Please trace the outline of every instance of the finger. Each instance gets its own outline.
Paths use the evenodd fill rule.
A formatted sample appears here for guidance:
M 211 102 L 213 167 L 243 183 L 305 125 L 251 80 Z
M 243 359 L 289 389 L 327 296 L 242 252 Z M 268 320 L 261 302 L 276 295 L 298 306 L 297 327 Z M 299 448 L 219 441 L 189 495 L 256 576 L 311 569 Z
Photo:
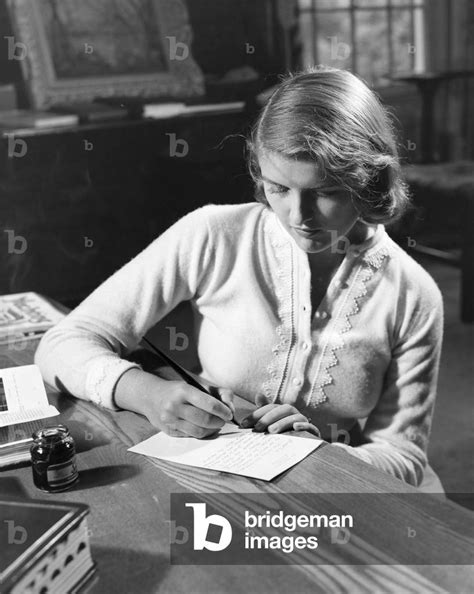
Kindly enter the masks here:
M 186 392 L 186 399 L 189 404 L 191 404 L 197 408 L 205 411 L 210 414 L 220 418 L 225 421 L 229 421 L 233 418 L 233 414 L 230 408 L 225 404 L 221 402 L 216 398 L 197 389 L 192 388 Z
M 273 422 L 268 423 L 266 429 L 271 433 L 279 433 L 285 431 L 292 430 L 294 423 L 306 421 L 306 419 L 301 413 L 297 412 L 296 413 L 281 417 Z
M 293 417 L 294 421 L 301 420 L 306 420 L 306 418 L 294 407 L 288 404 L 280 405 L 269 411 L 261 417 L 254 427 L 255 431 L 264 431 L 271 425 L 281 420 L 283 420 L 289 417 Z
M 189 404 L 183 404 L 180 410 L 179 420 L 184 420 L 204 429 L 219 429 L 225 424 L 224 420 L 201 409 Z
M 321 434 L 318 428 L 314 425 L 306 420 L 307 421 L 301 422 L 295 422 L 293 425 L 293 430 L 296 431 L 307 431 L 315 435 L 320 438 L 321 438 Z
M 266 414 L 270 411 L 280 406 L 276 404 L 269 404 L 257 409 L 247 416 L 241 421 L 240 425 L 245 428 L 252 427 Z
M 217 432 L 219 430 L 216 428 L 206 428 L 198 426 L 186 420 L 181 419 L 176 422 L 176 428 L 183 433 L 188 437 L 192 437 L 200 439 L 207 437 Z
M 234 399 L 235 395 L 233 391 L 231 389 L 225 388 L 218 388 L 218 392 L 222 402 L 228 406 L 231 410 L 233 414 L 234 417 L 236 412 L 235 410 Z

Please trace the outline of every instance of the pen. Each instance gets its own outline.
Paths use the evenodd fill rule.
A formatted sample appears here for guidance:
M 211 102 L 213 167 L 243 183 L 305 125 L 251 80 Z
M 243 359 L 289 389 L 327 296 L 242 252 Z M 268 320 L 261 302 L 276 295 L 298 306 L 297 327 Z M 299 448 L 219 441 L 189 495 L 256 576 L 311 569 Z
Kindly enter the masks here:
M 201 384 L 187 371 L 147 339 L 143 336 L 142 340 L 151 347 L 154 352 L 174 369 L 187 384 L 201 391 L 222 402 L 220 395 L 212 393 Z M 240 427 L 239 423 L 232 417 L 231 422 Z

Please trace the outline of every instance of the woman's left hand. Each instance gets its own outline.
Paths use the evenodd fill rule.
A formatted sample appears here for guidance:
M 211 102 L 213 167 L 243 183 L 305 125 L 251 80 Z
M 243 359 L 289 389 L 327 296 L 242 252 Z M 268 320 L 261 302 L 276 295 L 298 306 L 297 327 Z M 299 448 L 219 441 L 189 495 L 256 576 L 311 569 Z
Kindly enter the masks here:
M 254 431 L 260 432 L 279 433 L 286 431 L 308 431 L 320 437 L 320 433 L 316 426 L 312 424 L 311 419 L 307 418 L 293 406 L 288 404 L 268 404 L 266 399 L 263 395 L 258 395 L 256 401 L 258 408 L 243 419 L 240 424 L 244 428 L 254 428 Z

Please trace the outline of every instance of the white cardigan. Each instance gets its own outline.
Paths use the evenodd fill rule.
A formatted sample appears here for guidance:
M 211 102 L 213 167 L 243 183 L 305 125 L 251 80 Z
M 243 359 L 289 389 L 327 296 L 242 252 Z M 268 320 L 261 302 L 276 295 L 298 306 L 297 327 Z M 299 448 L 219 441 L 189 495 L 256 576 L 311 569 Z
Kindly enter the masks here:
M 350 247 L 312 320 L 310 292 L 311 276 L 307 254 L 299 248 L 271 210 L 256 202 L 238 205 L 208 205 L 188 213 L 106 281 L 42 339 L 35 358 L 48 384 L 65 387 L 71 394 L 114 409 L 113 390 L 122 373 L 136 365 L 119 358 L 134 349 L 144 334 L 183 300 L 191 301 L 194 318 L 195 339 L 204 377 L 218 386 L 228 387 L 252 403 L 259 392 L 277 403 L 291 403 L 312 419 L 325 437 L 333 440 L 348 431 L 358 419 L 366 419 L 363 434 L 368 443 L 355 447 L 339 444 L 352 453 L 415 486 L 421 482 L 435 396 L 442 338 L 443 314 L 441 293 L 428 273 L 391 240 L 381 225 L 368 241 Z

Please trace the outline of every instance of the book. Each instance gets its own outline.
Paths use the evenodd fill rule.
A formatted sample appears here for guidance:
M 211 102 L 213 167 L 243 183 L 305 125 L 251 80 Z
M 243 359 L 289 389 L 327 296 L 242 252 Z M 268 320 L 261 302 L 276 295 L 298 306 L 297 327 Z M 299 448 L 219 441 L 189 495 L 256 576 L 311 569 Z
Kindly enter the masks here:
M 168 118 L 183 115 L 187 116 L 189 115 L 209 113 L 217 114 L 222 113 L 238 113 L 243 111 L 245 107 L 245 101 L 236 101 L 232 102 L 191 104 L 179 103 L 169 103 L 143 104 L 143 117 L 155 119 Z
M 13 294 L 0 296 L 0 345 L 13 343 L 37 338 L 43 334 L 48 329 L 56 324 L 66 316 L 45 299 L 36 293 L 32 292 Z
M 12 130 L 25 129 L 38 129 L 73 126 L 77 125 L 79 120 L 78 116 L 73 114 L 55 114 L 47 111 L 35 110 L 27 110 L 15 109 L 13 110 L 0 111 L 0 127 Z
M 244 111 L 245 107 L 245 101 L 233 101 L 231 102 L 224 102 L 205 104 L 194 104 L 186 105 L 185 109 L 183 113 L 187 115 L 205 113 L 238 113 Z
M 172 102 L 170 103 L 158 103 L 154 104 L 146 103 L 143 106 L 143 117 L 147 118 L 156 119 L 162 119 L 174 117 L 179 115 L 184 112 L 186 107 L 184 103 L 180 102 Z
M 129 115 L 128 111 L 125 107 L 108 105 L 102 103 L 92 102 L 76 102 L 78 103 L 61 104 L 57 104 L 52 107 L 50 112 L 66 114 L 74 114 L 78 116 L 80 123 L 89 123 L 119 120 L 126 119 Z
M 47 423 L 54 424 L 45 420 L 60 414 L 54 406 L 49 404 L 46 392 L 39 368 L 35 365 L 22 366 L 0 369 L 0 468 L 14 464 L 30 461 L 30 449 L 33 433 L 42 427 Z
M 67 592 L 77 592 L 85 585 L 95 572 L 95 564 L 91 555 L 87 522 L 88 506 L 84 504 L 34 500 L 15 501 L 2 499 L 0 503 L 0 574 L 1 592 L 5 594 L 17 594 L 34 593 L 63 594 Z
M 95 101 L 109 105 L 122 107 L 127 110 L 130 115 L 137 117 L 143 117 L 153 119 L 164 119 L 184 115 L 188 115 L 206 113 L 223 113 L 242 112 L 245 107 L 245 101 L 227 101 L 207 103 L 203 103 L 201 98 L 194 99 L 182 102 L 171 99 L 161 98 L 157 99 L 140 97 L 111 97 L 107 98 L 97 98 Z

